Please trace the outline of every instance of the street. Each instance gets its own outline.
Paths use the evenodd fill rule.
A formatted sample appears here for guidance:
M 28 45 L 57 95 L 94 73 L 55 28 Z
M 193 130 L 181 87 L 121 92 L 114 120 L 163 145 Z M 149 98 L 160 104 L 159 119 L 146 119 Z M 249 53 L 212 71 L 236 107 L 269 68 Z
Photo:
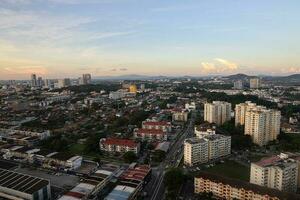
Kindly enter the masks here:
M 154 200 L 160 200 L 164 199 L 165 188 L 163 183 L 165 172 L 166 169 L 170 167 L 178 167 L 183 157 L 184 152 L 183 151 L 183 143 L 186 138 L 191 137 L 193 136 L 194 132 L 194 125 L 196 113 L 192 111 L 190 122 L 185 130 L 175 142 L 171 146 L 169 151 L 166 156 L 166 160 L 165 161 L 160 163 L 160 164 L 157 168 L 153 168 L 154 180 L 152 180 L 149 184 L 151 188 L 147 193 L 151 195 L 145 199 Z

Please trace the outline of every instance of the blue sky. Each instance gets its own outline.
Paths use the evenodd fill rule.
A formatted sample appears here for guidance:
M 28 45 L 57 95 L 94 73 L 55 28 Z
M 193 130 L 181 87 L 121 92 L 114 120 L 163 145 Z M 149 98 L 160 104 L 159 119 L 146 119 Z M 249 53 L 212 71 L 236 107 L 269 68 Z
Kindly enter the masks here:
M 246 1 L 230 0 L 136 0 L 0 0 L 0 79 L 14 79 L 27 78 L 29 74 L 34 72 L 46 78 L 63 77 L 75 77 L 88 72 L 94 76 L 130 74 L 165 75 L 199 75 L 230 74 L 237 73 L 282 75 L 300 72 L 300 14 L 299 10 L 300 1 L 294 0 L 251 0 Z

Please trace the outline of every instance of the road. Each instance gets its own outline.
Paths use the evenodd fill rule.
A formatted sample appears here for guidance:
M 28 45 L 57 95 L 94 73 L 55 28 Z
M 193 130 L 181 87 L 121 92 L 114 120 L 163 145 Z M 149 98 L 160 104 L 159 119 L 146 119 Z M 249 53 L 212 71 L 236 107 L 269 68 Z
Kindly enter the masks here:
M 166 168 L 171 167 L 178 167 L 183 157 L 183 143 L 186 138 L 191 137 L 193 136 L 194 132 L 194 125 L 196 113 L 192 111 L 191 116 L 191 118 L 189 123 L 185 130 L 181 134 L 179 138 L 172 144 L 168 153 L 166 156 L 166 160 L 163 162 L 154 170 L 152 170 L 156 172 L 154 174 L 155 178 L 152 184 L 151 185 L 150 191 L 147 192 L 151 195 L 145 199 L 153 200 L 160 200 L 164 199 L 165 188 L 163 182 Z

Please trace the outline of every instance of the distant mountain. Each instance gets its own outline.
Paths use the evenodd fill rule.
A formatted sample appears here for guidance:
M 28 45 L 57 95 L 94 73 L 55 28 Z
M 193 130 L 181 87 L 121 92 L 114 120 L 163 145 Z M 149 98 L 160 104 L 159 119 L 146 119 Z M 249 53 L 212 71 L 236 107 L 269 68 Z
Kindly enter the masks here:
M 244 74 L 239 73 L 239 74 L 230 75 L 225 77 L 226 78 L 232 80 L 244 80 L 249 79 L 255 76 L 251 76 Z
M 286 82 L 293 82 L 300 83 L 300 74 L 292 74 L 294 75 L 284 76 L 275 76 L 271 77 L 273 76 L 266 77 L 263 79 L 271 81 Z

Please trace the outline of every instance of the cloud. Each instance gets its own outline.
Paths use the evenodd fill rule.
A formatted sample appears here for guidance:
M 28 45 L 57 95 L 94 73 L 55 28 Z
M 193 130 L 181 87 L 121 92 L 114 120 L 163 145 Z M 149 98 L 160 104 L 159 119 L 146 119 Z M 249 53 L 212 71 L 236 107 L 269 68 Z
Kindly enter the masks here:
M 225 73 L 229 73 L 237 71 L 239 68 L 238 64 L 235 63 L 221 58 L 216 58 L 215 57 L 214 62 L 202 62 L 201 65 L 201 73 L 206 74 L 214 74 Z
M 123 71 L 127 71 L 129 69 L 125 68 L 121 68 L 118 70 Z
M 300 73 L 300 67 L 290 67 L 287 69 L 282 69 L 282 73 Z
M 92 36 L 89 37 L 89 39 L 94 40 L 99 39 L 103 39 L 112 37 L 121 36 L 129 35 L 135 33 L 135 31 L 124 31 L 120 32 L 109 32 L 97 33 Z
M 4 73 L 8 74 L 19 75 L 29 75 L 33 73 L 35 73 L 39 75 L 46 75 L 48 72 L 47 68 L 46 68 L 42 66 L 22 66 L 20 67 L 5 67 L 4 69 Z

